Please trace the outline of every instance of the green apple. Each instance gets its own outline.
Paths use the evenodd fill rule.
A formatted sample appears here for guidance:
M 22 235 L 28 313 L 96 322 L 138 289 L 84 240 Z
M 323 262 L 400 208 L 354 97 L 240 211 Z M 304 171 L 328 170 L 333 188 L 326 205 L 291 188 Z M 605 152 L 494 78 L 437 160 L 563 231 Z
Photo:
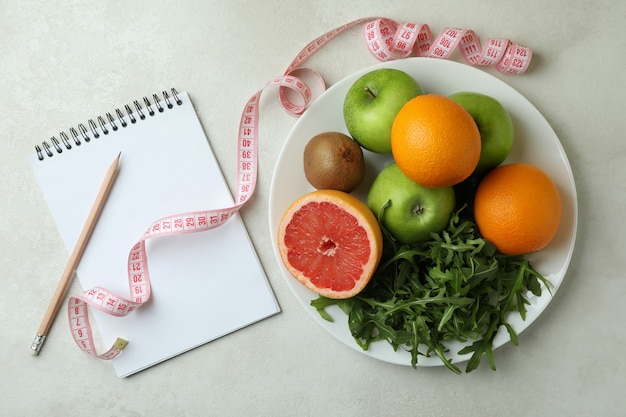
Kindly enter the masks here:
M 382 68 L 365 73 L 353 83 L 346 94 L 343 107 L 343 113 L 346 126 L 350 134 L 363 148 L 376 153 L 391 153 L 391 142 L 390 137 L 391 127 L 398 112 L 405 103 L 416 96 L 423 94 L 423 90 L 416 80 L 406 73 L 397 69 Z
M 479 161 L 475 171 L 477 173 L 483 173 L 499 165 L 507 158 L 511 151 L 514 139 L 514 129 L 512 120 L 509 114 L 502 104 L 494 98 L 487 95 L 475 92 L 463 91 L 448 96 L 463 107 L 470 113 L 478 127 L 481 137 L 481 152 Z
M 430 234 L 439 232 L 448 226 L 453 211 L 455 207 L 455 193 L 453 187 L 433 188 L 424 187 L 410 180 L 399 168 L 395 163 L 391 163 L 380 172 L 375 179 L 368 193 L 367 204 L 378 218 L 381 225 L 400 243 L 411 244 L 422 242 L 430 239 Z

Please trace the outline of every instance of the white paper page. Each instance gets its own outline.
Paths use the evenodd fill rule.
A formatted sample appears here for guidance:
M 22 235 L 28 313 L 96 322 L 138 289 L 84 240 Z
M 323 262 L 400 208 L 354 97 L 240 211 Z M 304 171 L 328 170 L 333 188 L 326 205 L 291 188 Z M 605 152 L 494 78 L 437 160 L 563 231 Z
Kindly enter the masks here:
M 118 176 L 77 270 L 83 289 L 100 286 L 124 297 L 130 297 L 127 274 L 127 259 L 130 250 L 151 223 L 163 217 L 185 212 L 231 207 L 233 200 L 187 94 L 179 93 L 182 104 L 155 114 L 137 122 L 66 151 L 40 161 L 35 154 L 30 158 L 33 169 L 68 251 L 72 251 L 109 165 L 121 151 L 121 158 Z M 119 318 L 94 310 L 90 312 L 107 347 L 119 336 L 131 342 L 119 357 L 112 361 L 118 376 L 126 376 L 279 312 L 279 308 L 240 217 L 236 215 L 222 226 L 209 231 L 150 239 L 146 244 L 149 270 L 152 283 L 152 299 L 127 317 Z M 64 306 L 58 316 L 66 315 Z

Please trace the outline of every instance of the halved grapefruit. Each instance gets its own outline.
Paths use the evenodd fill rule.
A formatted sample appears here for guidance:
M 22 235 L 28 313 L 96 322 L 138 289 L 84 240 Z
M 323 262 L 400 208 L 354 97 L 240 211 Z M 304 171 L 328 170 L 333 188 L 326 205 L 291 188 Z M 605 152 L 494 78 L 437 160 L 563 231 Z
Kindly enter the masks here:
M 381 229 L 374 215 L 362 201 L 347 193 L 335 190 L 318 190 L 304 195 L 293 202 L 283 215 L 278 230 L 278 245 L 282 261 L 289 272 L 301 283 L 316 293 L 329 298 L 348 298 L 354 296 L 364 289 L 370 280 L 381 258 L 383 245 Z

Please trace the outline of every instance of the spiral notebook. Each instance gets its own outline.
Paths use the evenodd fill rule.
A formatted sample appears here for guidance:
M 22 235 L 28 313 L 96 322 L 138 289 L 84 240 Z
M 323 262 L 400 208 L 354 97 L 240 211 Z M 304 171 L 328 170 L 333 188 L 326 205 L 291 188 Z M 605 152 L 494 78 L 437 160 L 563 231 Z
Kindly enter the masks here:
M 188 95 L 172 89 L 131 103 L 71 128 L 39 144 L 30 159 L 31 166 L 68 252 L 72 251 L 110 163 L 121 152 L 120 170 L 112 191 L 77 269 L 77 276 L 84 289 L 100 286 L 121 295 L 128 294 L 127 264 L 129 251 L 151 223 L 163 217 L 185 212 L 233 206 L 233 199 Z M 222 226 L 203 232 L 152 239 L 146 245 L 152 286 L 152 299 L 124 318 L 111 316 L 94 309 L 90 311 L 96 335 L 100 334 L 101 352 L 120 336 L 130 342 L 120 356 L 111 361 L 118 377 L 125 377 L 275 314 L 280 310 L 239 214 L 235 215 Z M 66 324 L 64 317 L 57 317 L 57 327 Z M 61 276 L 49 276 L 50 280 L 58 280 Z M 58 314 L 65 315 L 65 307 Z M 68 334 L 68 343 L 74 344 Z

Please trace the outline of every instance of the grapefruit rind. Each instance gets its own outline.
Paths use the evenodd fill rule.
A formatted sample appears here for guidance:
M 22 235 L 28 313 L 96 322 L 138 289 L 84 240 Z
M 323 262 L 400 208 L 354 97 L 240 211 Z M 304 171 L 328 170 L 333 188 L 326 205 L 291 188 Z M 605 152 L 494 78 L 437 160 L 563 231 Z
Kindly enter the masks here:
M 347 193 L 335 190 L 317 190 L 304 195 L 294 201 L 284 213 L 279 224 L 277 242 L 281 259 L 285 267 L 295 279 L 312 291 L 327 298 L 342 299 L 353 297 L 363 290 L 369 282 L 375 271 L 382 255 L 382 232 L 374 215 L 362 201 Z M 367 260 L 360 265 L 358 276 L 346 276 L 346 270 L 331 270 L 332 277 L 344 281 L 353 279 L 353 286 L 348 289 L 334 289 L 328 286 L 317 286 L 314 281 L 324 281 L 307 275 L 303 268 L 296 267 L 290 260 L 290 255 L 296 248 L 286 242 L 286 238 L 289 226 L 298 212 L 304 207 L 312 203 L 330 203 L 354 218 L 358 224 L 357 228 L 362 228 L 366 237 L 365 242 L 369 243 Z M 351 255 L 341 251 L 338 256 Z M 297 220 L 306 223 L 307 218 Z M 351 242 L 355 244 L 360 244 L 360 242 Z M 320 235 L 320 241 L 324 238 Z

